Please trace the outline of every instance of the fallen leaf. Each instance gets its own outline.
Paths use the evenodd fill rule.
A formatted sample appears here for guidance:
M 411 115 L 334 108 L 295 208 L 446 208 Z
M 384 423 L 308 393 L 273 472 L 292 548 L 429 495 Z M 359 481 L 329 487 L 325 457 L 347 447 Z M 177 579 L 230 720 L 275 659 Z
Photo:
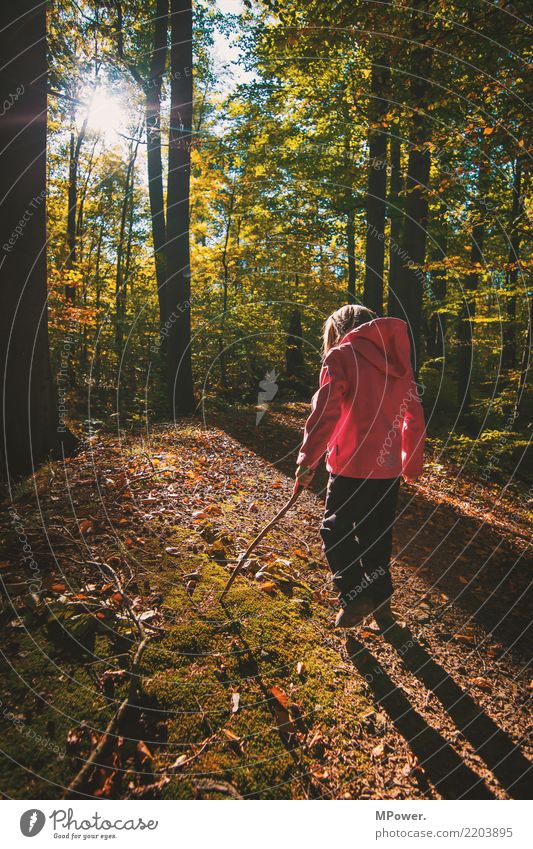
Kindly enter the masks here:
M 470 679 L 468 679 L 470 683 L 483 690 L 490 692 L 493 686 L 490 680 L 486 678 L 480 676 Z
M 171 770 L 179 769 L 183 764 L 187 762 L 188 758 L 188 756 L 184 754 L 183 754 L 179 756 L 178 757 L 175 761 L 169 768 Z
M 143 622 L 149 622 L 153 620 L 158 616 L 157 611 L 153 610 L 149 610 L 144 612 L 139 616 L 139 620 Z
M 385 746 L 383 742 L 382 742 L 378 744 L 372 749 L 372 757 L 380 757 L 384 754 L 385 748 Z
M 363 628 L 360 632 L 360 634 L 364 637 L 368 638 L 377 639 L 379 638 L 379 633 L 369 628 Z
M 268 581 L 259 584 L 258 587 L 261 590 L 268 593 L 272 593 L 275 592 L 276 588 L 276 584 L 272 581 Z
M 454 634 L 453 639 L 458 642 L 468 645 L 475 645 L 475 639 L 473 636 L 464 634 Z
M 289 711 L 289 701 L 287 696 L 283 690 L 275 685 L 268 690 L 273 700 L 273 707 L 277 728 L 282 733 L 289 734 L 294 730 Z
M 137 744 L 137 752 L 139 755 L 141 764 L 144 765 L 152 761 L 152 754 L 144 741 L 139 740 Z
M 240 737 L 229 729 L 224 728 L 223 732 L 228 741 L 229 746 L 237 753 L 235 754 L 241 755 L 243 747 L 242 741 Z

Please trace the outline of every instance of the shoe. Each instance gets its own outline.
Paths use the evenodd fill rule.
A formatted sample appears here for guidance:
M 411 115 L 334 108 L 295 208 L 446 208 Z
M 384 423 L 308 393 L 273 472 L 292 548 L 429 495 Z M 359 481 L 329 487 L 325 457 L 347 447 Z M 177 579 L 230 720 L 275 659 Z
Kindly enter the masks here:
M 341 609 L 337 615 L 335 622 L 335 628 L 343 629 L 356 627 L 368 616 L 374 612 L 374 604 L 371 598 L 366 597 L 362 597 L 351 602 L 345 607 Z

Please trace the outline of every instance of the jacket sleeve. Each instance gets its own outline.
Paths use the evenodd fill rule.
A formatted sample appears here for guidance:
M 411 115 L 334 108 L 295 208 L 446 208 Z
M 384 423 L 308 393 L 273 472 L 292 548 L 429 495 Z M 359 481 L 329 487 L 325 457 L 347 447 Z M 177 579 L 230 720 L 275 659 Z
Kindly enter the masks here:
M 311 402 L 311 413 L 307 420 L 305 425 L 303 442 L 297 460 L 298 465 L 315 468 L 326 450 L 329 440 L 340 417 L 342 401 L 347 385 L 338 350 L 333 349 L 325 360 L 320 375 L 319 389 L 314 395 Z
M 423 409 L 417 390 L 415 381 L 413 377 L 407 402 L 402 429 L 402 475 L 411 478 L 417 478 L 422 472 L 423 468 L 424 448 L 426 432 Z

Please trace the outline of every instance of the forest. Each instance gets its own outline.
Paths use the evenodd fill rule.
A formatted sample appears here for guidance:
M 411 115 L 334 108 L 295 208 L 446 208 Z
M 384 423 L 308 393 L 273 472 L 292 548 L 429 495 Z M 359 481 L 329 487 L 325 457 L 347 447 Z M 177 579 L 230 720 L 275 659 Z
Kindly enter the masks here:
M 0 15 L 0 114 L 2 451 L 1 581 L 0 792 L 4 798 L 327 798 L 331 799 L 528 798 L 527 701 L 531 691 L 530 578 L 533 283 L 531 273 L 531 24 L 526 0 L 87 0 L 2 0 Z M 224 602 L 216 601 L 238 556 L 291 494 L 297 453 L 321 365 L 321 333 L 327 315 L 349 302 L 406 322 L 427 431 L 425 472 L 418 481 L 402 485 L 395 548 L 400 623 L 391 637 L 366 626 L 344 641 L 328 627 L 334 605 L 317 531 L 326 482 L 323 472 L 256 552 Z

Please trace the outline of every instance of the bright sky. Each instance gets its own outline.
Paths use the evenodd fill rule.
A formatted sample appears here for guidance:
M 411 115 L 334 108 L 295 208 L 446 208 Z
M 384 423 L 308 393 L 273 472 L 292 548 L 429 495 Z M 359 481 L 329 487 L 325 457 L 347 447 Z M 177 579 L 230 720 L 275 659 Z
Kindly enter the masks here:
M 231 74 L 231 80 L 227 81 L 225 88 L 231 89 L 231 83 L 236 84 L 249 81 L 253 78 L 253 74 L 247 72 L 236 63 L 239 57 L 240 53 L 238 46 L 234 42 L 234 37 L 229 38 L 219 33 L 215 34 L 214 51 L 215 55 L 220 62 L 229 66 L 229 70 Z M 240 14 L 243 9 L 242 0 L 217 0 L 216 4 L 219 10 L 225 13 Z

